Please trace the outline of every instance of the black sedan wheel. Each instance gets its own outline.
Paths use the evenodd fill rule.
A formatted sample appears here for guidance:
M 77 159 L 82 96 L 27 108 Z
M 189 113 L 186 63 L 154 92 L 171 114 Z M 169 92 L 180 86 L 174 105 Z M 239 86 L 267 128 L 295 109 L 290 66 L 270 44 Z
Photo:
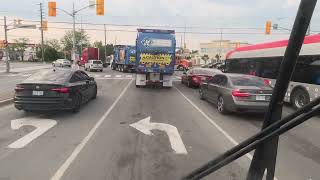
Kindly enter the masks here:
M 94 91 L 94 95 L 93 93 L 92 99 L 96 99 L 97 97 L 97 86 L 95 86 Z
M 199 90 L 200 99 L 202 100 L 206 100 L 205 99 L 204 93 L 201 87 Z
M 76 94 L 73 99 L 72 103 L 73 105 L 72 112 L 77 113 L 75 112 L 79 112 L 81 105 L 82 98 L 80 94 Z

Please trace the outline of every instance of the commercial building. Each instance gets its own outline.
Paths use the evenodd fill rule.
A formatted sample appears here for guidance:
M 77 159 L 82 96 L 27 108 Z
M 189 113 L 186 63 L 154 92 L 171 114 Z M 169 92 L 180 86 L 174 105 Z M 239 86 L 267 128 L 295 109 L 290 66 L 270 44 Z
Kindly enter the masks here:
M 209 58 L 208 62 L 223 62 L 225 59 L 228 52 L 236 48 L 249 45 L 248 43 L 244 42 L 235 42 L 228 40 L 215 40 L 208 43 L 200 43 L 200 54 L 201 56 L 208 55 Z

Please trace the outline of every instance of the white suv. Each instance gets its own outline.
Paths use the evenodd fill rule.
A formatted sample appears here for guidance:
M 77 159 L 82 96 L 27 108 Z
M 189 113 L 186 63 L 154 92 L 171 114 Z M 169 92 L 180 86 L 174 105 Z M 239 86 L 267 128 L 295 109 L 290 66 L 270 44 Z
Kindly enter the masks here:
M 91 72 L 93 70 L 97 71 L 101 71 L 102 73 L 103 69 L 103 64 L 101 60 L 88 60 L 87 64 L 86 62 L 84 67 L 85 71 L 89 71 Z

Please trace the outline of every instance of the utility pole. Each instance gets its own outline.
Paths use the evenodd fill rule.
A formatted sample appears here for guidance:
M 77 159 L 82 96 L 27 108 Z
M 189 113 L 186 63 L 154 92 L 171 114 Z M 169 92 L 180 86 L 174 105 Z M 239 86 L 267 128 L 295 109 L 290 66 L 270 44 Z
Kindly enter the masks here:
M 184 49 L 186 49 L 186 23 L 184 23 Z
M 43 12 L 42 3 L 39 3 L 40 9 L 40 17 L 41 29 L 40 27 L 41 33 L 41 56 L 43 64 L 45 62 L 44 53 L 44 39 L 43 24 Z
M 104 24 L 104 41 L 105 49 L 104 47 L 105 51 L 105 55 L 104 53 L 105 59 L 106 62 L 106 58 L 107 44 L 107 35 L 106 28 L 106 24 Z
M 6 51 L 6 73 L 9 73 L 10 71 L 10 66 L 9 57 L 8 42 L 7 34 L 8 28 L 7 30 L 6 16 L 4 16 L 4 31 L 5 35 L 6 49 L 5 47 Z
M 218 61 L 221 62 L 220 57 L 221 57 L 222 49 L 222 44 L 223 34 L 223 30 L 221 27 L 220 32 L 220 36 L 219 49 L 219 57 Z
M 76 11 L 75 13 L 74 1 L 73 3 L 73 9 L 72 13 L 73 23 L 73 45 L 72 56 L 74 57 L 72 57 L 74 65 L 76 64 L 76 46 L 75 39 L 76 41 L 75 32 L 75 17 Z

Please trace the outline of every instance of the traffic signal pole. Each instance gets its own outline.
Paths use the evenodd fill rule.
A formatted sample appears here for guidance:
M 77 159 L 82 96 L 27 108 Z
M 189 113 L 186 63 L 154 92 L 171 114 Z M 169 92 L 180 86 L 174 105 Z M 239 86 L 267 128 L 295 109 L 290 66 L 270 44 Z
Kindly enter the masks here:
M 43 12 L 42 3 L 39 3 L 40 9 L 40 17 L 41 23 L 40 21 L 41 25 L 41 29 L 40 27 L 41 33 L 41 58 L 43 63 L 45 62 L 44 53 L 44 39 L 43 24 Z
M 76 44 L 75 40 L 76 42 L 75 31 L 75 19 L 76 11 L 75 13 L 74 1 L 73 4 L 73 9 L 72 13 L 73 23 L 73 48 L 72 53 L 73 63 L 75 67 L 77 63 L 76 60 Z
M 4 30 L 5 36 L 6 48 L 5 46 L 6 54 L 6 73 L 9 73 L 10 72 L 10 68 L 9 55 L 8 42 L 7 33 L 8 29 L 7 27 L 6 16 L 4 16 Z

